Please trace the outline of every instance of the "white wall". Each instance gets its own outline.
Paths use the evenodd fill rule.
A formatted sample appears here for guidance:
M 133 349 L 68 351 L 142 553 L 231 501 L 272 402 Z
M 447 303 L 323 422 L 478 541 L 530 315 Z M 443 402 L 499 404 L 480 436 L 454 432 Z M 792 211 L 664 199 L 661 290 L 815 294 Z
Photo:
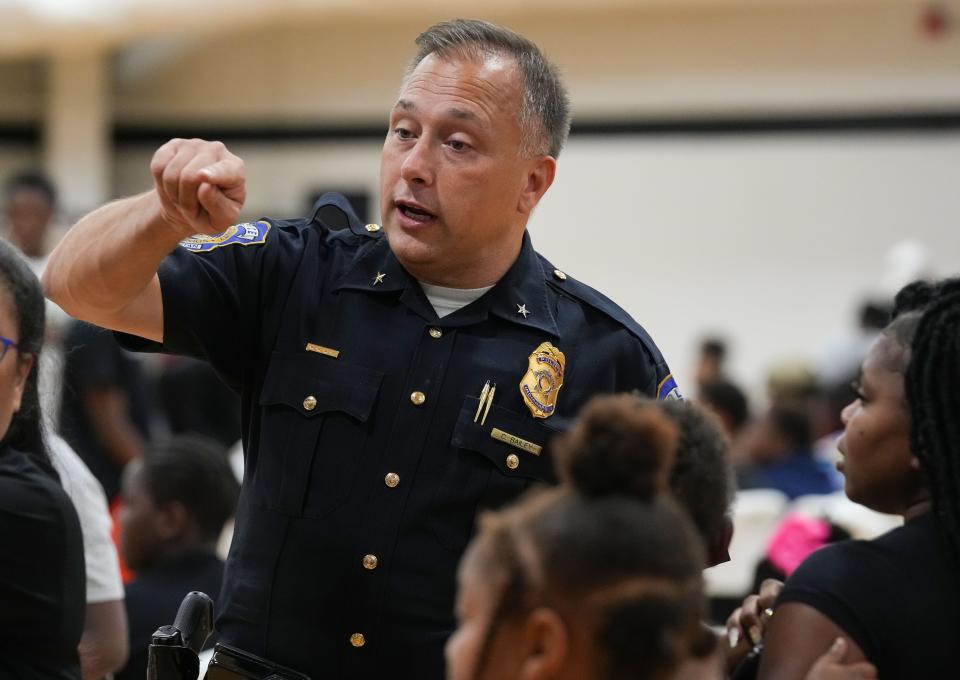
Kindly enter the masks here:
M 862 296 L 882 288 L 885 251 L 894 243 L 910 236 L 930 246 L 935 272 L 960 274 L 960 193 L 955 189 L 960 172 L 960 134 L 929 136 L 773 136 L 767 137 L 574 140 L 561 159 L 559 178 L 535 217 L 532 232 L 541 250 L 559 266 L 606 292 L 646 325 L 687 385 L 695 344 L 704 331 L 717 330 L 734 341 L 733 371 L 755 387 L 773 361 L 785 356 L 810 357 L 830 339 L 853 326 L 853 313 Z

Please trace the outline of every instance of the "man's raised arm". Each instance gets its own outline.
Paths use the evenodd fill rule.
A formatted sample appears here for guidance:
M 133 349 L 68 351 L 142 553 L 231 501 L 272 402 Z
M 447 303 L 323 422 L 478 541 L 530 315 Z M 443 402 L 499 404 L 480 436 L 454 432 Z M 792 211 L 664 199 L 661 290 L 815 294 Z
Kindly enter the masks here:
M 236 222 L 245 199 L 245 168 L 242 160 L 232 154 L 220 142 L 174 139 L 157 150 L 150 164 L 155 186 L 150 192 L 108 203 L 87 215 L 71 228 L 52 253 L 42 279 L 46 295 L 72 316 L 100 326 L 129 333 L 160 342 L 163 338 L 163 310 L 159 279 L 156 273 L 162 260 L 182 239 L 197 234 L 217 234 Z

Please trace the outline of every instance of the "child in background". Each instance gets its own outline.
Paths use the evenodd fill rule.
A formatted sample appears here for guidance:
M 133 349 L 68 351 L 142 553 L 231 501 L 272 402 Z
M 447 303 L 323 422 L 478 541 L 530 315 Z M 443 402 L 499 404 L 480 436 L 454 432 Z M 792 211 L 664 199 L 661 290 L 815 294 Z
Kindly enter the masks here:
M 130 633 L 130 659 L 126 667 L 115 676 L 116 680 L 145 678 L 148 648 L 153 631 L 163 625 L 172 623 L 182 598 L 193 589 L 208 594 L 216 601 L 221 587 L 224 565 L 216 553 L 216 545 L 225 523 L 233 514 L 240 489 L 228 463 L 224 448 L 207 439 L 192 434 L 175 437 L 149 450 L 143 458 L 130 463 L 124 473 L 122 488 L 124 506 L 120 513 L 121 550 L 126 562 L 136 575 L 126 589 L 126 602 Z

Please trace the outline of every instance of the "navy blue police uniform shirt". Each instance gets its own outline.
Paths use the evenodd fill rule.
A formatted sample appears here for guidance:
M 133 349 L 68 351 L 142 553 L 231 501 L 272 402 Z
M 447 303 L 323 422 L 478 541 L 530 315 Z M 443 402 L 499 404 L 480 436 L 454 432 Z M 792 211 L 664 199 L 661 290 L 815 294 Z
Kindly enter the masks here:
M 402 677 L 439 680 L 444 675 L 443 644 L 454 628 L 455 572 L 480 510 L 502 506 L 534 483 L 554 481 L 549 444 L 592 395 L 634 390 L 663 398 L 677 395 L 676 386 L 659 351 L 643 329 L 611 301 L 556 269 L 534 250 L 526 234 L 519 257 L 501 281 L 478 300 L 440 320 L 416 280 L 402 268 L 377 225 L 361 225 L 351 213 L 348 229 L 330 230 L 316 219 L 259 221 L 233 227 L 219 237 L 187 240 L 160 267 L 164 320 L 163 346 L 126 336 L 126 346 L 204 357 L 241 395 L 246 472 L 220 601 L 219 640 L 320 679 Z M 532 354 L 547 341 L 566 358 L 554 414 L 535 419 L 520 392 Z M 486 381 L 497 386 L 486 418 L 476 416 Z

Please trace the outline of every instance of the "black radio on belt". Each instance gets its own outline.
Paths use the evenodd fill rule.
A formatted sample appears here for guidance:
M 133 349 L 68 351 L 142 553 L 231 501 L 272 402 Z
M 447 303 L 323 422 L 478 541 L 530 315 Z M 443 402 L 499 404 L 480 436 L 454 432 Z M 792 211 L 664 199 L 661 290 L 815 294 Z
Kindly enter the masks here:
M 198 654 L 213 631 L 213 603 L 210 597 L 203 593 L 194 591 L 187 594 L 180 606 L 173 625 L 162 626 L 153 634 L 148 654 L 147 680 L 195 680 L 199 673 L 199 661 Z
M 214 630 L 213 621 L 214 616 L 212 600 L 202 592 L 189 592 L 182 602 L 173 625 L 162 626 L 153 635 L 149 650 L 147 680 L 197 680 L 199 673 L 199 653 Z M 217 643 L 205 676 L 206 680 L 311 680 L 308 676 L 230 646 Z

